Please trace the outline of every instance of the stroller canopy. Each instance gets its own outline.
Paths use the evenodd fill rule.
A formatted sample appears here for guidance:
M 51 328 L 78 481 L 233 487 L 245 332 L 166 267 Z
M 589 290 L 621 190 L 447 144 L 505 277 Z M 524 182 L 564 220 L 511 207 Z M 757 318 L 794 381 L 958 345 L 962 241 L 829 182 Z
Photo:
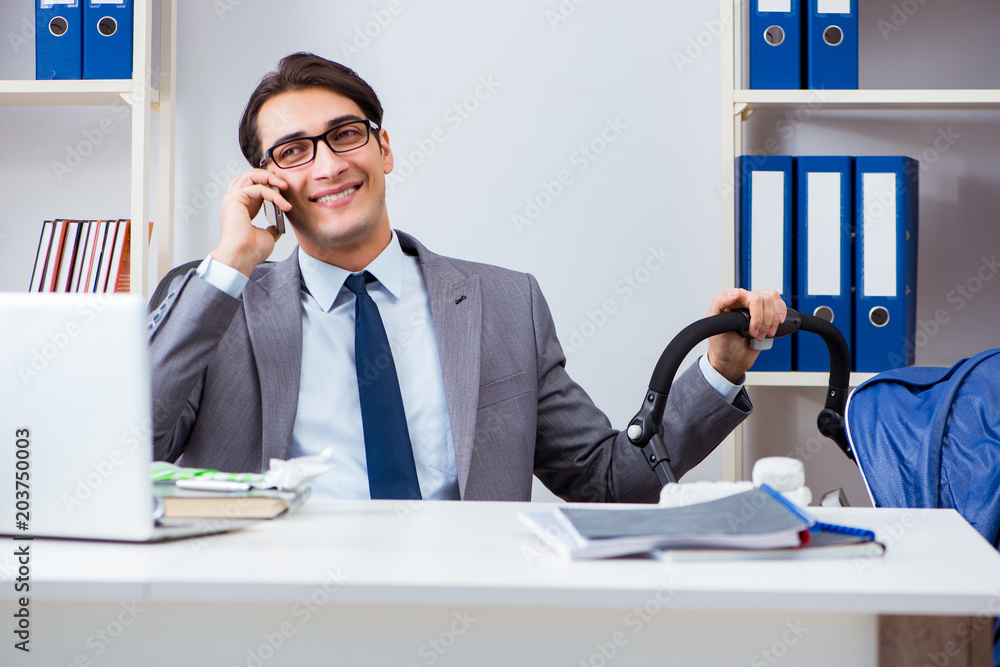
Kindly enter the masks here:
M 991 350 L 961 361 L 951 368 L 911 367 L 885 372 L 861 384 L 849 398 L 846 421 L 848 436 L 875 506 L 883 507 L 955 508 L 993 547 L 1000 547 L 1000 350 Z

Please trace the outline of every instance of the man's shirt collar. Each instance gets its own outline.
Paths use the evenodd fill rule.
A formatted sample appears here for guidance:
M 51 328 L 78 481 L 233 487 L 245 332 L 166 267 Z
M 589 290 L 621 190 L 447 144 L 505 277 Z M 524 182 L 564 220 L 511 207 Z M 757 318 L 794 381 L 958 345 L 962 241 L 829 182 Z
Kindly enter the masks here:
M 303 284 L 325 313 L 330 311 L 347 278 L 352 272 L 319 260 L 307 254 L 300 246 L 297 251 Z M 402 292 L 404 255 L 397 236 L 393 231 L 390 243 L 364 270 L 369 271 L 389 294 L 396 299 L 401 298 Z

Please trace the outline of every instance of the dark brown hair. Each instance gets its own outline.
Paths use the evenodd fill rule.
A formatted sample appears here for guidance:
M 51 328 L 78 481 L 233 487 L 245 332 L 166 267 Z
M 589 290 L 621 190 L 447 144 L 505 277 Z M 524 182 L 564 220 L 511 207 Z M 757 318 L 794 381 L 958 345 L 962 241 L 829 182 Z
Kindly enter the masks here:
M 383 111 L 381 104 L 374 90 L 350 68 L 310 53 L 301 52 L 287 56 L 280 61 L 276 70 L 265 75 L 250 97 L 239 124 L 239 141 L 242 152 L 252 167 L 257 167 L 263 155 L 257 120 L 261 107 L 270 99 L 282 93 L 312 88 L 323 88 L 345 97 L 357 104 L 366 118 L 381 127 Z

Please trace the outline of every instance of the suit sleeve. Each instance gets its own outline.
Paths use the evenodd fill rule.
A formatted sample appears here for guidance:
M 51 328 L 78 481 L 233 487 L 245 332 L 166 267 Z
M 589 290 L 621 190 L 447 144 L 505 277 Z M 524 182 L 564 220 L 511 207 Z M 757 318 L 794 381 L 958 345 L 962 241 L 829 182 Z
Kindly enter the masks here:
M 199 278 L 193 270 L 176 279 L 159 307 L 150 314 L 147 327 L 150 333 L 150 341 L 153 399 L 153 453 L 156 460 L 175 461 L 182 455 L 198 413 L 206 370 L 222 338 L 240 307 L 240 300 L 230 296 Z
M 529 275 L 538 366 L 538 415 L 535 457 L 535 473 L 548 488 L 563 499 L 576 501 L 657 502 L 660 486 L 657 478 L 636 447 L 631 444 L 624 433 L 613 428 L 605 414 L 599 410 L 584 390 L 570 378 L 565 369 L 566 359 L 556 335 L 553 319 L 534 277 Z M 735 402 L 740 408 L 725 401 L 708 383 L 695 363 L 676 379 L 671 389 L 663 419 L 664 439 L 675 475 L 679 478 L 703 459 L 748 415 L 751 407 L 744 391 Z

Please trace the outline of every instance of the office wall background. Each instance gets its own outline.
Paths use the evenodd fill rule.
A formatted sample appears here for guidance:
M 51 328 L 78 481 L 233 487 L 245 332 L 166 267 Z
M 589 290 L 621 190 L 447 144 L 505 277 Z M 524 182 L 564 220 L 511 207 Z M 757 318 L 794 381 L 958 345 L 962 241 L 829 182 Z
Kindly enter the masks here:
M 235 125 L 258 78 L 288 53 L 304 49 L 346 63 L 372 84 L 381 97 L 397 166 L 389 182 L 388 205 L 393 226 L 412 233 L 437 252 L 533 272 L 547 295 L 573 375 L 620 428 L 635 413 L 659 353 L 677 331 L 702 315 L 720 283 L 719 4 L 583 0 L 513 0 L 503 3 L 472 3 L 455 0 L 371 0 L 333 3 L 319 0 L 179 2 L 175 200 L 176 263 L 205 256 L 218 241 L 218 207 L 229 178 L 248 168 L 238 149 Z M 986 280 L 961 309 L 947 299 L 952 290 L 973 278 L 999 245 L 994 216 L 1000 113 L 847 115 L 820 108 L 759 116 L 748 125 L 747 146 L 759 150 L 774 135 L 782 152 L 914 155 L 933 149 L 940 131 L 955 139 L 945 149 L 922 157 L 919 319 L 926 321 L 943 308 L 951 318 L 917 349 L 917 363 L 942 364 L 995 345 L 1000 280 Z M 0 291 L 26 289 L 41 220 L 57 217 L 107 218 L 128 216 L 128 110 L 124 108 L 0 108 L 0 174 L 8 197 L 0 224 Z M 997 28 L 1000 10 L 987 0 L 959 3 L 862 1 L 862 87 L 999 87 Z M 810 451 L 809 482 L 817 492 L 844 485 L 854 503 L 865 502 L 860 477 L 831 445 L 816 453 L 814 422 L 820 401 L 807 391 L 767 389 L 767 406 L 753 417 L 747 457 Z M 0 78 L 34 78 L 33 3 L 8 0 L 0 4 Z M 722 463 L 715 453 L 687 479 L 718 479 Z M 291 235 L 280 242 L 274 258 L 285 257 L 293 247 Z M 933 57 L 927 43 L 946 45 L 944 57 Z M 774 129 L 793 125 L 791 135 Z

